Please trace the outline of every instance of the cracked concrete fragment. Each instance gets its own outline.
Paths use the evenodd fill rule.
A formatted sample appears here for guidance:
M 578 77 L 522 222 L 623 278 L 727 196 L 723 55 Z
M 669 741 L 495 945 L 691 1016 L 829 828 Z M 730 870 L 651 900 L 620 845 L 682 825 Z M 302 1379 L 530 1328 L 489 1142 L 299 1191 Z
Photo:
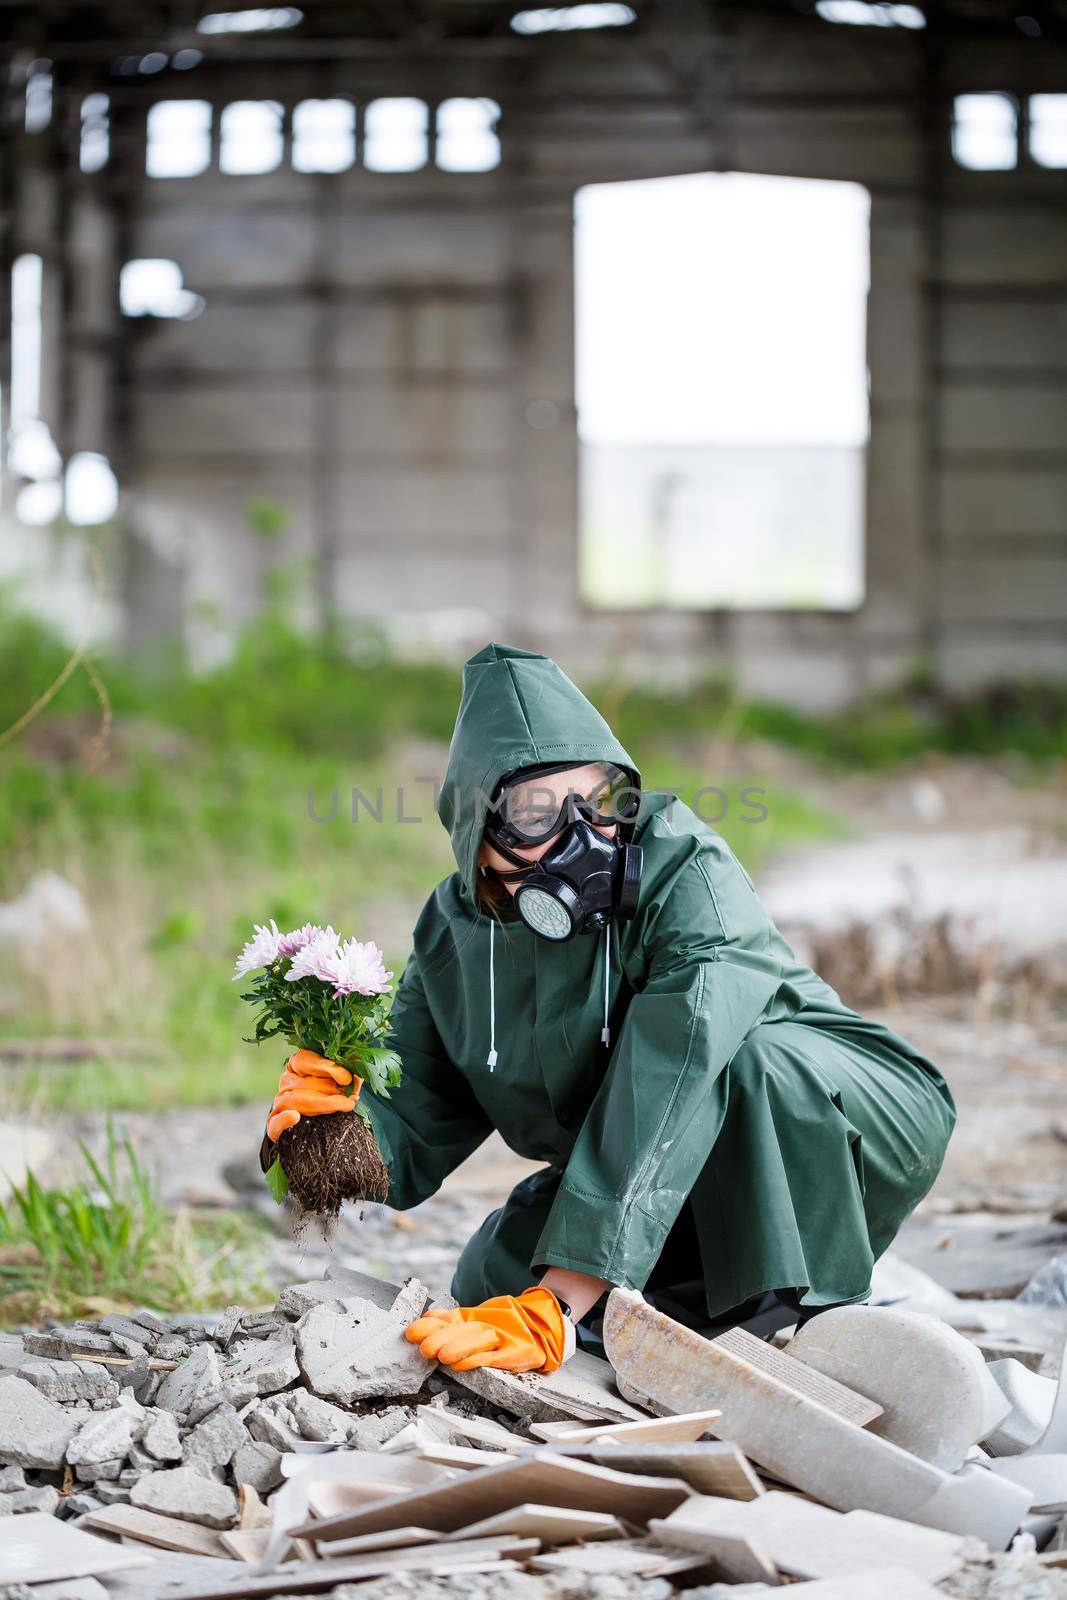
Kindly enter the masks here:
M 404 1324 L 365 1298 L 345 1299 L 339 1312 L 323 1304 L 306 1313 L 295 1326 L 300 1365 L 310 1388 L 318 1394 L 350 1404 L 357 1399 L 416 1394 L 437 1365 L 423 1357 L 416 1346 L 404 1338 Z
M 219 1388 L 222 1382 L 218 1356 L 214 1349 L 205 1344 L 199 1344 L 176 1369 L 164 1375 L 155 1398 L 155 1405 L 179 1415 L 187 1415 L 195 1400 Z M 136 1391 L 139 1400 L 142 1395 Z
M 29 1383 L 12 1373 L 0 1378 L 0 1462 L 25 1467 L 58 1468 L 63 1465 L 66 1449 L 83 1418 L 68 1414 Z
M 237 1514 L 237 1497 L 228 1487 L 188 1466 L 155 1472 L 131 1487 L 130 1503 L 138 1507 L 214 1528 L 229 1528 Z

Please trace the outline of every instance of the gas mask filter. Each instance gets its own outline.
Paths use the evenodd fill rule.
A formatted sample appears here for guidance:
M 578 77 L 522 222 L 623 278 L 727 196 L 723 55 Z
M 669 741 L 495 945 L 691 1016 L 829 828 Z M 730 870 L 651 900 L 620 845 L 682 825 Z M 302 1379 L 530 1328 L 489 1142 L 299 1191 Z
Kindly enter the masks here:
M 519 867 L 515 872 L 495 873 L 496 877 L 522 879 L 515 896 L 516 910 L 535 934 L 554 942 L 565 942 L 580 933 L 597 933 L 614 918 L 629 919 L 636 913 L 644 854 L 639 846 L 606 838 L 600 830 L 579 818 L 564 829 L 550 848 L 536 862 L 527 862 L 490 831 L 493 847 Z

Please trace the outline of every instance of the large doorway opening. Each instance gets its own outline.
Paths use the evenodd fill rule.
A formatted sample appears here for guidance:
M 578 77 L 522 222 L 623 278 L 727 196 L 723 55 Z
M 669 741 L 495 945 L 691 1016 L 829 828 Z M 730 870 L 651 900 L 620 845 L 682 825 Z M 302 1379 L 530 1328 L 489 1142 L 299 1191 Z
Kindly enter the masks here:
M 580 587 L 586 603 L 603 607 L 854 609 L 863 599 L 865 461 L 869 416 L 866 352 L 870 200 L 866 189 L 851 183 L 726 173 L 588 186 L 576 195 L 576 383 L 581 450 Z

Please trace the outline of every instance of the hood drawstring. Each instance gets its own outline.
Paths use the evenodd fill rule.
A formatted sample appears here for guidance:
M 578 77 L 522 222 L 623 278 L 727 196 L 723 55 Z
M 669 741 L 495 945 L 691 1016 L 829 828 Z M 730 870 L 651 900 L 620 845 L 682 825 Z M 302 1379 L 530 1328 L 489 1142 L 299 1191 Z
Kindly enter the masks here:
M 498 1054 L 495 1045 L 495 970 L 494 957 L 495 917 L 490 913 L 489 991 L 490 999 L 490 1049 L 487 1058 L 487 1064 L 492 1073 L 498 1059 Z
M 499 1060 L 495 1045 L 495 918 L 490 914 L 489 968 L 490 1048 L 486 1061 L 491 1073 Z M 604 945 L 603 1024 L 600 1039 L 604 1046 L 609 1047 L 611 1038 L 609 1022 L 610 999 L 611 923 L 604 927 Z

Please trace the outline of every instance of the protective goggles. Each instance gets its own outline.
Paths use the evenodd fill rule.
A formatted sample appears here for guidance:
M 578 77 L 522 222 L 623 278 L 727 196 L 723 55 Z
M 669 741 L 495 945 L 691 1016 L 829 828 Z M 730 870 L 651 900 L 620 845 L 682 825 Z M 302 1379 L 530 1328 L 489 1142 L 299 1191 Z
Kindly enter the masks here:
M 640 792 L 635 788 L 633 774 L 611 762 L 578 763 L 571 761 L 526 768 L 502 781 L 494 796 L 485 828 L 492 838 L 513 846 L 539 844 L 556 836 L 562 829 L 580 818 L 599 828 L 633 820 L 640 807 Z M 561 793 L 561 784 L 548 781 L 554 774 L 591 767 L 579 786 Z

